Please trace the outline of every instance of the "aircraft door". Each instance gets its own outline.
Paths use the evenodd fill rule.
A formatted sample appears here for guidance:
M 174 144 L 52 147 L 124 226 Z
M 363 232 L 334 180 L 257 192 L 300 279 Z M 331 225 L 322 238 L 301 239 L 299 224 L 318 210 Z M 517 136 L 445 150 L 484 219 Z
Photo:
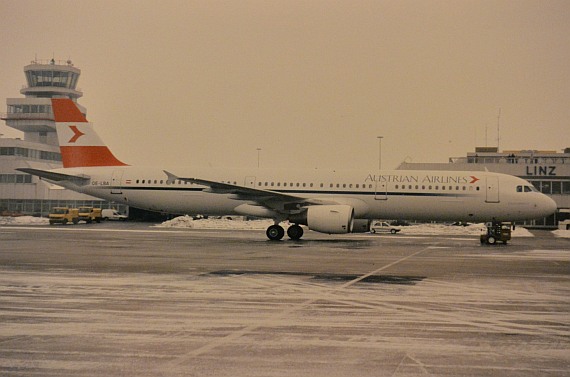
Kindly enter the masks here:
M 497 203 L 500 201 L 499 196 L 499 182 L 498 177 L 493 176 L 491 177 L 486 177 L 486 202 L 491 203 Z
M 244 186 L 246 187 L 255 188 L 256 182 L 256 177 L 254 176 L 246 176 L 245 179 Z
M 122 182 L 123 170 L 118 169 L 113 171 L 111 183 L 111 194 L 122 194 Z
M 377 181 L 376 183 L 375 192 L 375 200 L 387 200 L 388 183 L 386 182 L 381 182 Z

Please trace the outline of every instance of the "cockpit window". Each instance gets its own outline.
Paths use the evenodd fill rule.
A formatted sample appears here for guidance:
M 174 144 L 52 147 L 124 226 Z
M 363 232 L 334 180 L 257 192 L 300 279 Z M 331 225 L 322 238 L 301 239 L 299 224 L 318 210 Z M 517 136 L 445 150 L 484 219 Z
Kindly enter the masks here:
M 525 186 L 519 185 L 516 189 L 517 192 L 538 192 L 538 191 L 534 186 L 530 186 L 526 185 Z

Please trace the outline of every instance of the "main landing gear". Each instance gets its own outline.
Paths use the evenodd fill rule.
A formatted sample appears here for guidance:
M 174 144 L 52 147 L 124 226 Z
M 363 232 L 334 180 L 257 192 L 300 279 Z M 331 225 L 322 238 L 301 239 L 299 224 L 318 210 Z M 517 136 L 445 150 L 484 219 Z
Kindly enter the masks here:
M 275 224 L 268 227 L 266 231 L 266 234 L 269 240 L 276 241 L 281 240 L 285 234 L 285 230 L 279 225 Z M 287 230 L 287 234 L 290 239 L 294 240 L 298 240 L 302 237 L 304 232 L 302 227 L 296 224 L 290 226 Z

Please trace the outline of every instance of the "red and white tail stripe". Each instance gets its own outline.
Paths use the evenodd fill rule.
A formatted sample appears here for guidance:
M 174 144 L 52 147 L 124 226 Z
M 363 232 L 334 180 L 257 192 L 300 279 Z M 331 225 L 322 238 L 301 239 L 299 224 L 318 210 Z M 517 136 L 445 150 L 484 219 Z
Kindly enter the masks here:
M 56 129 L 64 168 L 79 167 L 102 166 L 125 166 L 126 164 L 117 159 L 94 131 L 92 124 L 87 122 L 87 120 L 73 101 L 69 99 L 52 99 L 52 106 L 56 124 Z

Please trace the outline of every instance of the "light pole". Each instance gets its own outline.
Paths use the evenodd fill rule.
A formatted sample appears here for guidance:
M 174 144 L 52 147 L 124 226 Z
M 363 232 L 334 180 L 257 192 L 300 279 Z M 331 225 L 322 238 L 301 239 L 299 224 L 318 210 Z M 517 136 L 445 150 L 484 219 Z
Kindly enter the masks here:
M 380 172 L 382 164 L 381 158 L 382 156 L 382 142 L 383 136 L 377 136 L 377 137 L 379 141 L 379 151 L 378 164 L 378 168 Z
M 260 151 L 262 150 L 261 148 L 257 148 L 257 166 L 259 169 L 260 165 Z

